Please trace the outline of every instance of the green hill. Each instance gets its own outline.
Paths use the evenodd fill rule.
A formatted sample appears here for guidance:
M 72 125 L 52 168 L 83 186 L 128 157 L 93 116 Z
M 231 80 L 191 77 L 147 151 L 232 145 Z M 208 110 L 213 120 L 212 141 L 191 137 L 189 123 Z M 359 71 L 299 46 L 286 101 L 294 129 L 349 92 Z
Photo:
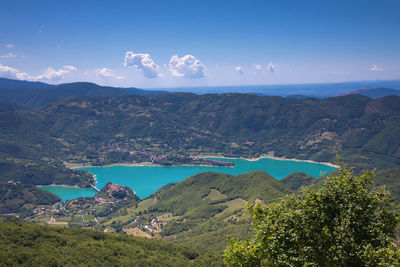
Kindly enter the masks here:
M 59 205 L 51 209 L 42 209 L 41 212 L 27 218 L 28 221 L 40 224 L 57 225 L 61 225 L 76 228 L 94 228 L 111 232 L 123 233 L 121 225 L 112 224 L 111 227 L 106 223 L 114 217 L 124 218 L 132 222 L 136 217 L 127 217 L 128 213 L 127 208 L 136 207 L 140 199 L 136 195 L 133 190 L 128 187 L 115 184 L 109 182 L 93 197 L 81 197 L 63 202 L 62 205 Z
M 30 185 L 25 185 L 19 182 L 9 181 L 8 182 L 0 183 L 0 214 L 15 213 L 26 213 L 31 214 L 32 210 L 40 206 L 48 206 L 56 203 L 62 201 L 59 197 L 53 194 Z
M 396 202 L 400 202 L 400 168 L 396 168 L 398 169 L 391 169 L 378 171 L 376 172 L 376 176 L 374 180 L 375 185 L 379 186 L 383 185 L 387 185 L 387 190 L 390 191 L 393 197 L 396 201 Z
M 400 96 L 400 90 L 396 89 L 386 88 L 361 88 L 363 89 L 359 89 L 353 90 L 349 93 L 352 94 L 358 94 L 366 96 L 372 98 L 377 98 L 391 95 L 395 95 Z
M 250 173 L 234 176 L 220 173 L 208 172 L 195 175 L 175 184 L 170 184 L 160 189 L 148 198 L 141 201 L 135 206 L 124 208 L 122 213 L 117 211 L 108 220 L 102 224 L 105 229 L 120 228 L 125 230 L 137 228 L 159 237 L 195 247 L 220 251 L 225 248 L 227 237 L 232 236 L 243 239 L 251 235 L 249 220 L 245 209 L 248 204 L 270 202 L 294 192 L 289 188 L 264 172 L 255 171 Z
M 250 203 L 254 202 L 256 198 L 264 201 L 269 202 L 286 194 L 292 193 L 293 191 L 265 172 L 257 171 L 235 176 L 212 172 L 201 173 L 190 177 L 174 185 L 169 185 L 159 190 L 149 197 L 157 199 L 157 204 L 152 207 L 152 210 L 171 212 L 175 215 L 183 215 L 189 212 L 191 216 L 195 216 L 197 207 L 199 213 L 204 211 L 198 207 L 207 207 L 212 203 L 222 203 L 218 207 L 230 200 L 241 198 Z M 210 212 L 218 213 L 221 209 L 210 210 Z
M 125 186 L 121 186 L 116 184 L 111 184 L 113 183 L 109 182 L 96 194 L 96 198 L 101 198 L 107 200 L 130 200 L 139 201 L 139 198 L 131 188 Z
M 178 183 L 166 185 L 148 198 L 139 201 L 131 189 L 109 183 L 94 198 L 80 198 L 68 201 L 52 210 L 46 210 L 39 214 L 28 218 L 29 221 L 39 223 L 48 223 L 52 220 L 73 227 L 89 227 L 112 232 L 132 234 L 140 236 L 155 237 L 161 238 L 203 249 L 221 251 L 225 248 L 228 235 L 243 239 L 251 235 L 249 219 L 246 213 L 246 206 L 250 204 L 271 202 L 288 194 L 295 192 L 265 172 L 254 171 L 249 173 L 235 176 L 225 174 L 210 172 L 203 173 L 192 176 Z M 127 192 L 122 197 L 121 191 Z
M 87 82 L 79 82 L 53 85 L 37 82 L 33 82 L 14 80 L 4 78 L 0 78 L 0 101 L 12 103 L 31 108 L 38 108 L 65 98 L 73 96 L 101 97 L 114 96 L 122 96 L 130 94 L 147 95 L 151 95 L 161 93 L 164 91 L 150 91 L 133 88 L 120 88 L 105 86 L 100 86 L 96 84 Z
M 84 171 L 68 169 L 63 166 L 59 166 L 51 165 L 40 162 L 22 161 L 18 162 L 7 160 L 1 161 L 0 159 L 0 182 L 6 182 L 10 180 L 17 181 L 29 185 L 51 185 L 49 184 L 78 185 L 84 187 L 88 187 L 95 181 L 92 175 Z
M 73 96 L 86 96 L 90 97 L 113 96 L 118 96 L 127 95 L 128 93 L 117 88 L 99 86 L 92 83 L 85 83 L 81 82 L 79 83 L 63 84 L 44 89 L 32 88 L 0 88 L 0 97 L 1 101 L 13 103 L 32 108 L 36 108 Z
M 298 190 L 303 186 L 307 186 L 312 184 L 316 184 L 319 180 L 317 179 L 319 179 L 302 172 L 297 172 L 290 174 L 280 180 L 280 182 L 284 184 L 293 190 L 297 191 Z
M 0 88 L 8 88 L 12 89 L 19 88 L 28 88 L 43 89 L 53 87 L 54 85 L 47 84 L 42 82 L 35 82 L 18 80 L 5 78 L 0 78 Z
M 400 97 L 394 96 L 372 99 L 358 95 L 352 95 L 322 99 L 300 99 L 237 94 L 213 95 L 197 95 L 182 93 L 167 93 L 149 96 L 130 95 L 118 97 L 73 97 L 59 101 L 37 111 L 15 110 L 0 112 L 0 156 L 33 160 L 62 161 L 100 165 L 114 163 L 151 161 L 153 157 L 161 163 L 178 155 L 189 156 L 214 153 L 237 157 L 251 157 L 272 153 L 277 156 L 324 161 L 334 161 L 338 153 L 346 163 L 361 168 L 376 167 L 380 169 L 393 168 L 400 166 L 400 141 L 397 137 L 400 123 Z
M 107 234 L 100 231 L 79 229 L 69 229 L 58 227 L 47 227 L 29 224 L 13 223 L 0 223 L 0 266 L 12 266 L 16 265 L 23 266 L 192 266 L 222 266 L 221 258 L 212 254 L 205 254 L 204 252 L 164 241 L 130 237 L 116 234 Z
M 380 186 L 385 185 L 388 191 L 389 191 L 396 202 L 400 203 L 400 168 L 393 168 L 395 169 L 379 170 L 375 172 L 374 183 L 375 186 Z M 313 184 L 318 186 L 324 182 L 325 177 L 315 178 L 304 173 L 292 173 L 279 181 L 294 190 L 299 190 L 303 186 L 308 186 Z M 335 171 L 325 176 L 337 175 L 337 171 Z

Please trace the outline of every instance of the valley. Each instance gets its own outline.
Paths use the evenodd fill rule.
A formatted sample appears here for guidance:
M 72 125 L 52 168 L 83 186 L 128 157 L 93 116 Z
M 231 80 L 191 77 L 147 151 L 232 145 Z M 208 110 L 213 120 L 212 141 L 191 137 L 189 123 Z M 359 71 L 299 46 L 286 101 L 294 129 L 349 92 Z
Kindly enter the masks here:
M 199 95 L 184 93 L 163 93 L 159 95 L 73 96 L 32 109 L 7 103 L 0 108 L 0 178 L 3 197 L 2 214 L 17 216 L 25 222 L 48 226 L 93 229 L 103 232 L 171 242 L 179 246 L 188 246 L 199 251 L 197 255 L 209 255 L 216 264 L 226 247 L 228 237 L 243 240 L 254 237 L 247 207 L 275 203 L 285 196 L 301 194 L 303 187 L 313 185 L 317 188 L 323 186 L 326 177 L 337 174 L 338 164 L 348 164 L 358 174 L 377 168 L 374 185 L 386 185 L 395 200 L 399 202 L 400 141 L 397 136 L 400 131 L 400 97 L 388 96 L 374 99 L 359 95 L 350 95 L 323 99 L 309 98 L 285 98 L 247 94 Z M 99 188 L 100 192 L 93 191 L 92 186 Z M 62 196 L 62 200 L 52 193 Z

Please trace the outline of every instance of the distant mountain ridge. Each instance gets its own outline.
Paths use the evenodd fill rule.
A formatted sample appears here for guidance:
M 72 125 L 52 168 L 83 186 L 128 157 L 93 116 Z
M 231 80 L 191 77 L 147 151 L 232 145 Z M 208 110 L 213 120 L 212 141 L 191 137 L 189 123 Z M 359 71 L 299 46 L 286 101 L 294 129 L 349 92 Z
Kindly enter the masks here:
M 0 78 L 0 88 L 6 88 L 10 89 L 19 88 L 26 88 L 45 89 L 50 88 L 55 86 L 56 85 L 52 85 L 41 82 L 36 82 L 17 80 L 5 78 Z
M 119 88 L 107 86 L 101 86 L 94 83 L 86 82 L 67 83 L 56 85 L 50 85 L 45 83 L 13 80 L 12 79 L 0 78 L 0 102 L 7 102 L 31 108 L 38 108 L 65 98 L 73 96 L 102 97 L 122 96 L 131 94 L 144 95 L 152 95 L 161 93 L 165 93 L 162 91 L 151 91 L 139 89 L 133 87 L 129 88 Z
M 188 87 L 166 88 L 160 89 L 171 92 L 188 92 L 202 95 L 206 94 L 244 93 L 248 93 L 263 96 L 274 96 L 302 98 L 306 97 L 307 98 L 313 97 L 314 98 L 325 98 L 349 94 L 352 91 L 361 88 L 387 88 L 400 89 L 400 79 L 395 80 L 378 80 L 356 81 L 344 82 L 322 83 L 296 84 L 280 84 L 262 85 L 220 86 Z
M 199 95 L 208 94 L 229 94 L 233 93 L 248 94 L 252 94 L 262 96 L 278 96 L 297 99 L 316 98 L 327 98 L 337 96 L 352 94 L 358 94 L 373 98 L 377 98 L 390 95 L 400 95 L 400 80 L 384 81 L 365 81 L 341 83 L 303 84 L 246 86 L 224 86 L 168 88 L 164 91 L 160 90 L 144 90 L 133 87 L 125 88 L 121 87 L 101 86 L 94 83 L 86 82 L 78 82 L 53 85 L 40 82 L 33 82 L 0 78 L 0 102 L 12 103 L 31 108 L 38 108 L 71 96 L 104 97 L 120 96 L 132 94 L 147 96 L 158 94 L 175 92 L 190 93 Z
M 378 98 L 386 96 L 393 95 L 400 96 L 400 90 L 396 89 L 386 88 L 360 88 L 362 89 L 358 89 L 350 91 L 349 94 L 358 94 L 366 96 L 372 98 Z

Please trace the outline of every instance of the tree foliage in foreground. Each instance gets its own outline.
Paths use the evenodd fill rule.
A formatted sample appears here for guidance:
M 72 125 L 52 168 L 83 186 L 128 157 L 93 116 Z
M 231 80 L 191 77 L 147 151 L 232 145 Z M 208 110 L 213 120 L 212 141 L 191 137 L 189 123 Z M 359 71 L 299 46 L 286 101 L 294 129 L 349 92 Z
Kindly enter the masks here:
M 155 239 L 136 238 L 123 235 L 107 233 L 85 229 L 70 229 L 58 227 L 48 227 L 17 222 L 11 222 L 3 223 L 2 221 L 13 221 L 12 217 L 0 218 L 0 266 L 124 266 L 222 266 L 222 261 L 219 256 L 213 253 L 196 250 L 169 242 Z
M 229 244 L 225 252 L 225 263 L 232 266 L 377 266 L 399 266 L 400 252 L 393 242 L 395 228 L 399 220 L 399 213 L 389 192 L 383 187 L 372 188 L 372 181 L 373 173 L 366 173 L 356 177 L 350 170 L 342 165 L 339 176 L 328 178 L 323 186 L 318 188 L 311 187 L 304 189 L 301 195 L 293 195 L 283 198 L 280 202 L 262 206 L 248 207 L 253 223 L 254 239 L 243 241 L 229 240 Z

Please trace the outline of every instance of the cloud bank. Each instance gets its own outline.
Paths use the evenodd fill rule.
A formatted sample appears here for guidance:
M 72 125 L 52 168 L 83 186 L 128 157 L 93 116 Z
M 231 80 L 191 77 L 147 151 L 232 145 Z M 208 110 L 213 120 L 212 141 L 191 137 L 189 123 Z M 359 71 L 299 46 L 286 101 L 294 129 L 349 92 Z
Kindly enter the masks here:
M 98 77 L 103 78 L 113 78 L 118 79 L 118 80 L 123 78 L 123 76 L 119 76 L 115 74 L 112 70 L 105 67 L 101 68 L 99 68 L 94 71 L 94 72 Z
M 63 79 L 65 75 L 71 73 L 71 71 L 77 71 L 77 69 L 73 66 L 63 66 L 63 68 L 56 70 L 50 67 L 45 70 L 44 73 L 37 76 L 33 79 L 40 80 L 58 80 Z
M 264 72 L 270 73 L 272 74 L 276 72 L 277 66 L 271 62 L 270 62 L 264 67 L 263 65 L 259 64 L 253 64 L 253 68 L 254 68 L 256 73 L 266 73 Z
M 56 70 L 50 67 L 46 69 L 43 73 L 37 76 L 33 76 L 26 73 L 20 71 L 14 68 L 0 64 L 0 76 L 13 79 L 26 80 L 59 80 L 63 78 L 67 74 L 71 73 L 71 71 L 77 71 L 77 69 L 73 66 L 64 66 L 62 69 Z
M 16 78 L 16 75 L 19 71 L 17 69 L 7 66 L 0 64 L 0 75 L 7 78 Z
M 140 53 L 136 54 L 130 51 L 126 52 L 125 57 L 124 66 L 142 70 L 144 76 L 147 78 L 153 79 L 159 77 L 158 70 L 159 70 L 159 66 L 152 60 L 149 54 L 142 54 Z
M 3 77 L 13 79 L 28 80 L 32 80 L 33 77 L 14 68 L 0 64 L 0 76 Z
M 257 71 L 261 71 L 262 69 L 262 65 L 258 64 L 253 64 L 254 69 Z
M 207 71 L 205 66 L 197 59 L 194 56 L 190 55 L 186 55 L 181 58 L 180 59 L 177 55 L 173 55 L 175 56 L 172 56 L 169 63 L 169 67 L 170 71 L 173 76 L 181 77 L 194 78 L 201 78 L 207 76 Z

